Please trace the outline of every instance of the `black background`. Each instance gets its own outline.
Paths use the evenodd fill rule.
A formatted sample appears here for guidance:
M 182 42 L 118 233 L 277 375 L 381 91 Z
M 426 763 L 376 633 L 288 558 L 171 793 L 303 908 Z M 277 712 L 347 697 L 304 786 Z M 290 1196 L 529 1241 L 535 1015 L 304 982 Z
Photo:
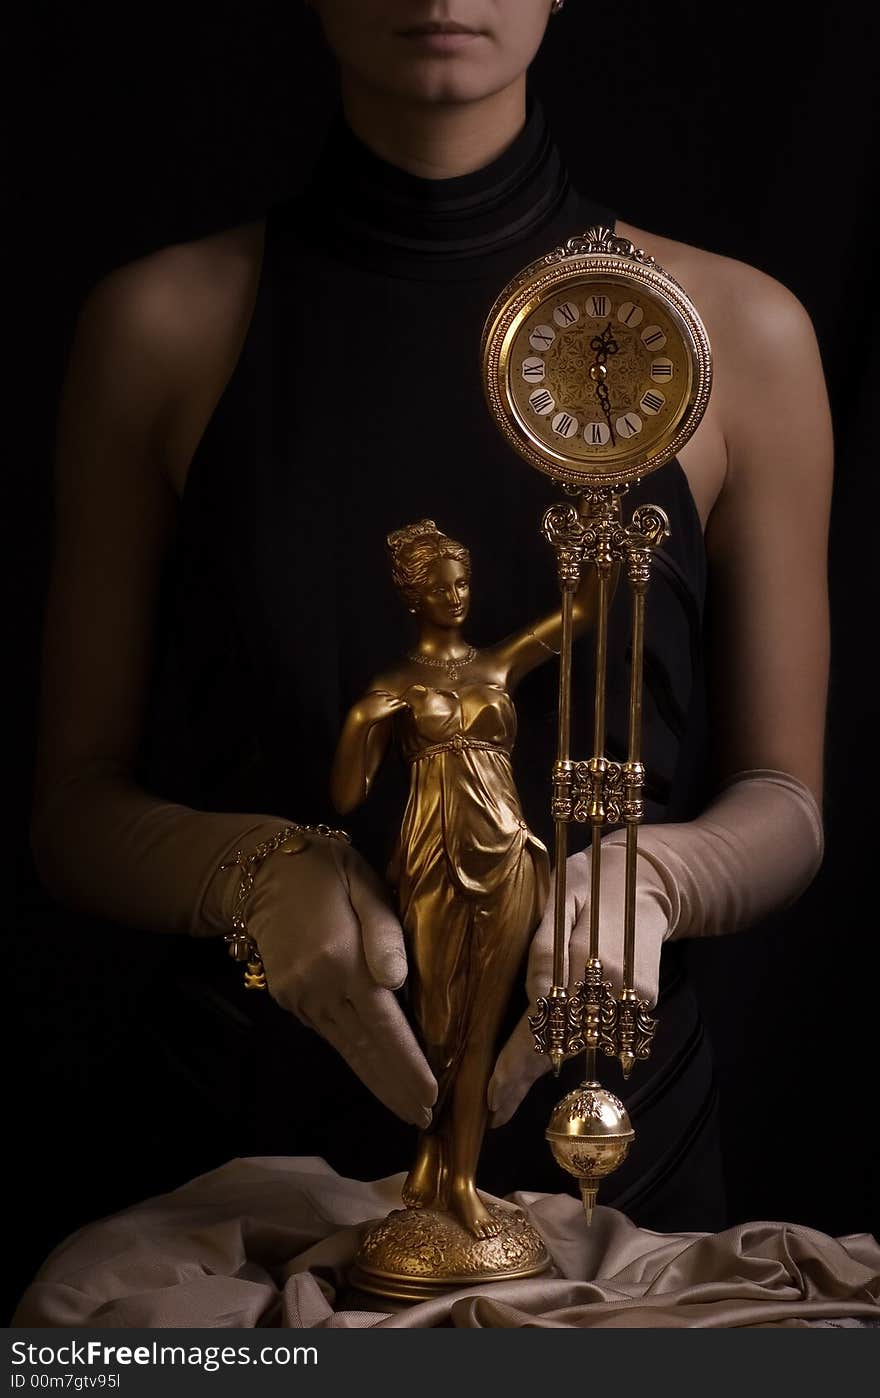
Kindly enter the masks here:
M 787 284 L 806 305 L 819 335 L 832 400 L 837 452 L 831 555 L 833 646 L 826 794 L 827 853 L 823 871 L 797 907 L 761 929 L 689 949 L 720 1065 L 731 1219 L 784 1218 L 837 1234 L 876 1228 L 876 986 L 871 965 L 878 924 L 870 836 L 877 602 L 873 393 L 877 379 L 876 241 L 871 213 L 877 190 L 874 131 L 876 27 L 856 8 L 676 1 L 616 8 L 567 0 L 532 71 L 575 179 L 628 222 L 752 263 Z M 26 363 L 37 400 L 27 440 L 25 508 L 16 518 L 15 610 L 25 623 L 17 652 L 16 837 L 19 894 L 8 959 L 12 1030 L 7 1196 L 23 1225 L 4 1269 L 15 1296 L 47 1249 L 80 1222 L 129 1201 L 142 1122 L 128 1104 L 102 1097 L 101 1064 L 117 1052 L 126 999 L 82 929 L 50 907 L 36 885 L 26 846 L 41 608 L 48 566 L 52 431 L 58 389 L 77 308 L 91 284 L 112 267 L 161 246 L 259 216 L 307 175 L 336 97 L 334 69 L 302 5 L 251 1 L 197 10 L 166 5 L 37 8 L 36 65 L 17 125 L 27 179 L 21 224 L 26 235 L 29 348 Z

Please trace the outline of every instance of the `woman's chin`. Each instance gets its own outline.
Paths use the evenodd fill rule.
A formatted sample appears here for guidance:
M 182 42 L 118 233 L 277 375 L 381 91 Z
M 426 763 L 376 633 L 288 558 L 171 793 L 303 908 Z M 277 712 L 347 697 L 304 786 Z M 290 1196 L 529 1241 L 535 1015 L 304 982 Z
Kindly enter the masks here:
M 474 43 L 457 48 L 431 50 L 426 46 L 418 46 L 400 56 L 382 73 L 382 86 L 408 100 L 427 104 L 466 103 L 482 100 L 506 86 L 509 80 L 500 74 L 493 82 L 491 70 L 485 61 L 487 41 L 476 35 Z

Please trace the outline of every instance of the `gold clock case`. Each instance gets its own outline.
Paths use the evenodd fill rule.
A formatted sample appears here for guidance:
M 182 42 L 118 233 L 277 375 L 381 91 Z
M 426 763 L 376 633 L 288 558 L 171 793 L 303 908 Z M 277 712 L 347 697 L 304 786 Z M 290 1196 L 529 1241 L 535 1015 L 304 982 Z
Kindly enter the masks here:
M 694 432 L 704 412 L 711 388 L 711 355 L 707 333 L 691 301 L 673 277 L 655 264 L 654 258 L 605 228 L 596 227 L 562 245 L 523 269 L 499 294 L 486 320 L 481 345 L 484 388 L 491 413 L 507 441 L 529 464 L 556 480 L 584 489 L 627 484 L 652 472 L 672 458 Z M 525 326 L 538 309 L 557 300 L 562 292 L 580 295 L 601 284 L 618 286 L 654 304 L 677 334 L 687 373 L 687 391 L 665 423 L 645 443 L 632 438 L 628 448 L 591 446 L 588 457 L 565 446 L 564 440 L 551 444 L 529 425 L 517 403 L 512 381 L 512 353 Z

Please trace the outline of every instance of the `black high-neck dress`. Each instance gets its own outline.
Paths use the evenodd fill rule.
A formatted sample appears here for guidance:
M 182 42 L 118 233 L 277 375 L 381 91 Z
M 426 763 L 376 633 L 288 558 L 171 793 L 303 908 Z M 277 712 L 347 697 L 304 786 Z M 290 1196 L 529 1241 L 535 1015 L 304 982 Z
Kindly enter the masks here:
M 270 210 L 257 302 L 242 353 L 192 462 L 164 595 L 162 638 L 140 778 L 154 793 L 203 809 L 277 812 L 281 818 L 336 821 L 327 790 L 331 760 L 346 710 L 413 639 L 390 578 L 384 544 L 388 531 L 427 516 L 472 551 L 472 606 L 466 639 L 491 644 L 558 606 L 552 557 L 539 532 L 542 513 L 559 493 L 509 449 L 492 422 L 482 396 L 478 345 L 486 312 L 515 271 L 577 231 L 615 218 L 571 186 L 537 101 L 530 100 L 527 124 L 511 146 L 487 167 L 464 177 L 428 182 L 375 157 L 338 118 L 307 191 Z M 415 1134 L 374 1101 L 335 1052 L 269 999 L 242 991 L 239 972 L 216 942 L 181 939 L 145 997 L 160 1113 L 181 1177 L 238 1153 L 322 1155 L 340 1172 L 366 1179 L 409 1167 Z M 630 1158 L 603 1191 L 603 1199 L 656 1229 L 714 1229 L 724 1224 L 714 1082 L 708 1046 L 676 945 L 663 950 L 659 1032 L 653 1057 L 625 1087 L 614 1063 L 603 1070 L 603 1081 L 626 1099 L 638 1134 Z M 683 470 L 674 461 L 630 491 L 628 507 L 650 500 L 667 510 L 672 527 L 649 597 L 644 726 L 648 821 L 688 819 L 705 805 L 706 729 L 701 657 L 705 558 L 699 518 Z M 583 1075 L 579 1059 L 537 1085 L 510 1125 L 488 1134 L 478 1180 L 495 1194 L 518 1188 L 560 1191 L 573 1184 L 552 1162 L 543 1135 L 551 1106 Z M 517 692 L 518 735 L 512 758 L 528 825 L 550 843 L 549 778 L 555 750 L 556 672 L 552 663 L 531 674 Z M 408 783 L 403 764 L 389 757 L 365 805 L 347 822 L 356 846 L 382 871 L 400 822 Z M 608 751 L 623 757 L 626 732 L 628 610 L 623 587 L 612 608 Z M 573 753 L 586 756 L 590 741 L 591 647 L 581 646 Z M 511 1026 L 525 1007 L 525 991 L 509 1009 Z

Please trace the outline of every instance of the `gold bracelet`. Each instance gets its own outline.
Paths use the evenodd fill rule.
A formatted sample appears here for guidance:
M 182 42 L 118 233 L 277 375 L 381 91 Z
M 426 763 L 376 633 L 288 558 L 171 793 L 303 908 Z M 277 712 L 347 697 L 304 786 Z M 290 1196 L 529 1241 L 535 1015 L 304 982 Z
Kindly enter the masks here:
M 266 990 L 267 986 L 264 966 L 258 947 L 247 928 L 246 907 L 259 867 L 272 853 L 297 854 L 310 847 L 309 834 L 351 843 L 350 837 L 345 831 L 332 828 L 326 824 L 304 825 L 293 823 L 286 826 L 248 852 L 238 850 L 233 858 L 220 866 L 221 871 L 234 867 L 241 869 L 241 877 L 232 914 L 232 930 L 223 936 L 230 955 L 235 961 L 245 963 L 244 984 L 247 989 Z

